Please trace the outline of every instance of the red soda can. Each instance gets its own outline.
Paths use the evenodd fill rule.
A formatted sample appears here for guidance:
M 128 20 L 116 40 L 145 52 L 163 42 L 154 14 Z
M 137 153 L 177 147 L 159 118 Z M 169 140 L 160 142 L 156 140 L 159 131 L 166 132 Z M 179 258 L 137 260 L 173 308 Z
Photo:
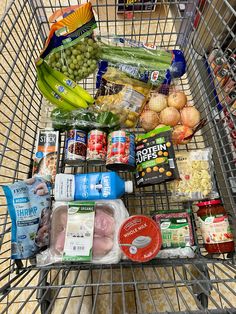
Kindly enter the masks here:
M 87 150 L 87 154 L 86 159 L 89 163 L 98 165 L 100 164 L 104 164 L 106 159 L 107 143 L 107 135 L 104 131 L 98 130 L 91 130 L 88 135 Z

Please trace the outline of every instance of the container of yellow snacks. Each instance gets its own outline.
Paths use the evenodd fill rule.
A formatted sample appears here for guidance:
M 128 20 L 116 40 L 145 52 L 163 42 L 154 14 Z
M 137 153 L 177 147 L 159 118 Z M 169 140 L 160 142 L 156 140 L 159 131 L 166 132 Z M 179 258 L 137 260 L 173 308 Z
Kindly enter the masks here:
M 140 187 L 152 185 L 172 180 L 179 178 L 178 170 L 175 159 L 175 154 L 172 143 L 171 138 L 171 129 L 168 125 L 151 131 L 143 135 L 138 135 L 136 138 L 136 173 L 135 177 L 136 181 L 136 186 Z
M 175 154 L 180 177 L 180 180 L 175 180 L 170 183 L 170 188 L 173 200 L 184 201 L 191 201 L 202 200 L 208 198 L 218 198 L 219 196 L 216 187 L 214 177 L 214 171 L 212 157 L 212 148 L 206 148 L 202 149 L 187 151 L 180 151 Z

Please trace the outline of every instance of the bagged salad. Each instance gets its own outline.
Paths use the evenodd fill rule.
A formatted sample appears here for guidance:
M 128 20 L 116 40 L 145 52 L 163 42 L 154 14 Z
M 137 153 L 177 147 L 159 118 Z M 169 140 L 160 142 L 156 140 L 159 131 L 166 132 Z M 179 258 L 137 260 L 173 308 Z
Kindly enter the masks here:
M 169 86 L 172 79 L 181 77 L 186 72 L 186 62 L 182 51 L 178 50 L 168 50 L 160 49 L 155 45 L 141 42 L 116 36 L 111 37 L 101 36 L 99 40 L 101 51 L 101 60 L 97 77 L 97 87 L 99 87 L 102 78 L 105 72 L 111 67 L 115 68 L 126 74 L 130 77 L 152 85 L 162 87 Z
M 207 148 L 189 151 L 188 152 L 184 151 L 176 152 L 175 156 L 180 177 L 180 180 L 175 180 L 170 183 L 170 190 L 172 195 L 172 199 L 178 201 L 192 201 L 206 199 L 215 199 L 219 197 L 218 190 L 217 192 L 214 176 L 214 171 L 212 157 L 212 153 L 213 151 L 211 147 Z
M 62 132 L 73 129 L 78 129 L 88 131 L 95 128 L 106 130 L 119 128 L 119 117 L 113 113 L 109 111 L 99 112 L 92 107 L 91 106 L 88 110 L 84 109 L 74 110 L 70 112 L 57 108 L 53 109 L 50 115 L 50 120 L 54 129 Z
M 90 262 L 100 264 L 105 264 L 118 263 L 121 258 L 121 253 L 118 242 L 118 232 L 121 225 L 128 216 L 127 210 L 121 200 L 103 200 L 99 201 L 87 201 L 63 202 L 55 202 L 51 222 L 51 229 L 50 248 L 37 255 L 37 266 L 44 266 L 54 263 L 65 262 Z
M 48 186 L 42 178 L 36 176 L 30 179 L 23 181 L 19 181 L 9 186 L 5 185 L 3 188 L 7 201 L 8 209 L 12 222 L 11 235 L 11 255 L 12 259 L 25 259 L 34 257 L 37 253 L 46 248 L 49 244 L 50 223 L 51 207 L 50 209 L 51 201 Z
M 100 50 L 98 45 L 93 38 L 93 30 L 97 27 L 91 4 L 90 2 L 84 4 L 71 6 L 70 7 L 58 9 L 49 19 L 51 26 L 49 34 L 43 50 L 40 55 L 41 58 L 47 61 L 48 65 L 54 69 L 64 73 L 65 75 L 73 80 L 78 81 L 89 76 L 90 74 L 94 72 L 97 67 L 97 61 L 99 57 Z

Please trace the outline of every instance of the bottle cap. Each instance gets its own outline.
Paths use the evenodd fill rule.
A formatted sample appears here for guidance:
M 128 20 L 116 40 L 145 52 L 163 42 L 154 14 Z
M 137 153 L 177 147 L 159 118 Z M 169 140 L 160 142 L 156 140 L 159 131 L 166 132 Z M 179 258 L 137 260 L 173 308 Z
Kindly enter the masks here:
M 133 191 L 133 182 L 131 181 L 125 181 L 125 192 L 128 193 L 132 193 Z

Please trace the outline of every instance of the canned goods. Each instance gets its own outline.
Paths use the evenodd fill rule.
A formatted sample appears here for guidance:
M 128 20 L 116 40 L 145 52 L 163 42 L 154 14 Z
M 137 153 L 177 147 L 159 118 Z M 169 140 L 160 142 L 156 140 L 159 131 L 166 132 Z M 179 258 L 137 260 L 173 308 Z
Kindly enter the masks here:
M 235 99 L 230 108 L 230 110 L 234 117 L 235 115 L 236 117 L 236 99 Z
M 78 165 L 85 161 L 86 157 L 86 148 L 87 135 L 84 131 L 75 129 L 68 131 L 65 146 L 65 161 L 67 164 Z
M 224 55 L 227 59 L 231 56 L 233 52 L 232 49 L 228 48 L 227 48 L 224 53 Z
M 215 74 L 223 67 L 225 61 L 223 57 L 218 57 L 211 63 L 212 69 L 213 69 Z
M 134 134 L 125 130 L 121 130 L 112 132 L 108 136 L 108 143 L 107 156 L 106 165 L 107 169 L 117 171 L 130 171 L 135 170 L 135 138 Z
M 228 62 L 231 66 L 232 65 L 236 62 L 236 59 L 235 58 L 231 56 L 231 57 L 228 58 Z
M 224 91 L 227 93 L 231 92 L 236 86 L 236 83 L 232 75 L 228 78 L 228 79 L 224 87 Z
M 90 164 L 90 162 L 94 164 L 101 164 L 105 163 L 106 158 L 107 144 L 107 135 L 105 132 L 98 130 L 93 130 L 89 132 L 88 136 L 87 151 L 87 155 L 86 159 Z
M 226 83 L 229 77 L 229 71 L 227 69 L 221 68 L 217 73 L 216 77 L 217 77 L 218 80 L 221 87 L 223 87 Z
M 216 58 L 222 56 L 222 53 L 220 49 L 216 48 L 212 50 L 208 57 L 208 62 L 211 64 L 215 59 Z

